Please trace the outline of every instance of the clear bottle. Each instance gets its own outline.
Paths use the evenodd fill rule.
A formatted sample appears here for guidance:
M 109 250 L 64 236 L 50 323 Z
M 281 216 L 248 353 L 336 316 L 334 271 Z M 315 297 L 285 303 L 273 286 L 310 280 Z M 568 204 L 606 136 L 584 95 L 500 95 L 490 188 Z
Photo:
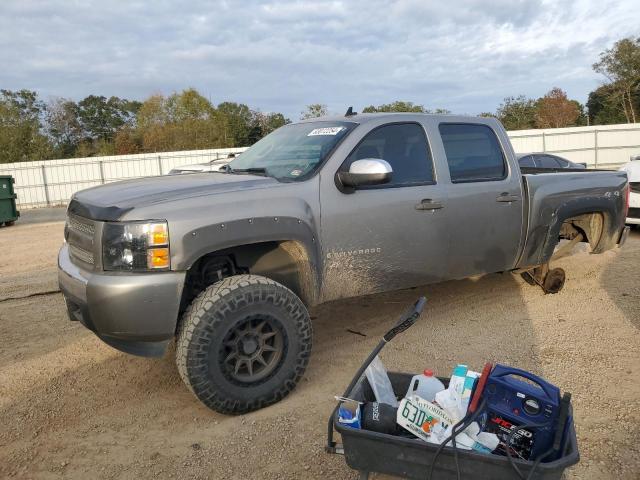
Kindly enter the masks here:
M 425 400 L 432 402 L 435 400 L 435 395 L 439 392 L 445 389 L 445 388 L 442 382 L 434 376 L 433 371 L 426 369 L 422 374 L 414 376 L 411 381 L 407 393 L 406 397 L 409 398 L 414 395 L 416 395 Z

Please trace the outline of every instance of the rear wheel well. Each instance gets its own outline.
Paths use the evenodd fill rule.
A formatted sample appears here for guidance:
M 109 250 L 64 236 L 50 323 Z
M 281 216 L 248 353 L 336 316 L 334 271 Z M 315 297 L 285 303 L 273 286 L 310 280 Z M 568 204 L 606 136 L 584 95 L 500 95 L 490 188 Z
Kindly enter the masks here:
M 583 238 L 582 242 L 589 243 L 591 250 L 595 250 L 603 234 L 605 222 L 604 214 L 601 212 L 591 212 L 572 217 L 564 220 L 561 226 L 559 236 L 560 239 L 566 239 L 570 240 L 574 239 L 577 235 L 582 234 Z
M 181 302 L 180 316 L 196 296 L 210 285 L 230 276 L 241 274 L 252 274 L 264 276 L 284 285 L 291 290 L 308 306 L 315 305 L 317 296 L 316 279 L 313 265 L 305 248 L 300 242 L 289 240 L 258 243 L 238 246 L 208 253 L 199 258 L 187 271 Z

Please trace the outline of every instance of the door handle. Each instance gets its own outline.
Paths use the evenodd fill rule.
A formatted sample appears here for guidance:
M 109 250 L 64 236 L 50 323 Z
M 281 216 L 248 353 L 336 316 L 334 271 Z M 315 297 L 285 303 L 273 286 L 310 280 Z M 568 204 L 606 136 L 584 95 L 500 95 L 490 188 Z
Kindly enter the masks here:
M 421 202 L 415 205 L 415 209 L 418 210 L 426 210 L 431 211 L 439 209 L 441 209 L 445 206 L 440 202 L 434 201 L 431 199 L 422 199 Z
M 507 192 L 502 192 L 496 199 L 497 202 L 505 202 L 509 203 L 514 202 L 520 200 L 520 197 L 517 195 L 511 195 Z

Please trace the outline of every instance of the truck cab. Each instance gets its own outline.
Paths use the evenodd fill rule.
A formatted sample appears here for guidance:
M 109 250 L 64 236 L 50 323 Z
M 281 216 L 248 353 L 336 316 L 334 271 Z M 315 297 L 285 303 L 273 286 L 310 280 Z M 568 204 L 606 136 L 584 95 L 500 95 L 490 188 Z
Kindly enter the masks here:
M 521 244 L 524 212 L 520 171 L 505 132 L 494 119 L 475 119 L 471 122 L 468 118 L 436 115 L 432 116 L 399 114 L 367 117 L 366 129 L 355 130 L 337 150 L 319 175 L 322 207 L 322 243 L 326 252 L 325 298 L 351 296 L 430 283 L 482 273 L 509 270 L 515 266 Z M 392 177 L 388 182 L 351 188 L 335 183 L 342 172 L 347 172 L 356 161 L 367 158 L 384 159 L 392 169 Z M 345 274 L 351 281 L 344 285 Z

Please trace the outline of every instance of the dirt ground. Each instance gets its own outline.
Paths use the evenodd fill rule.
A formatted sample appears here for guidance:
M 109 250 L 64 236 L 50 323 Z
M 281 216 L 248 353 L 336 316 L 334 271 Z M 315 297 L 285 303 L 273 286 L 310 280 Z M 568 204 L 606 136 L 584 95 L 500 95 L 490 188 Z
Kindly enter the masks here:
M 633 231 L 625 248 L 596 256 L 582 252 L 558 262 L 567 271 L 567 287 L 558 295 L 546 295 L 511 274 L 493 274 L 480 279 L 449 282 L 427 287 L 336 302 L 314 308 L 314 351 L 307 374 L 295 392 L 278 404 L 240 418 L 220 415 L 204 408 L 181 383 L 173 359 L 173 348 L 162 360 L 131 357 L 106 346 L 82 326 L 67 319 L 62 296 L 56 291 L 56 253 L 62 239 L 62 223 L 18 225 L 0 230 L 0 478 L 144 479 L 149 478 L 264 478 L 355 479 L 358 475 L 346 466 L 343 457 L 323 453 L 326 420 L 335 404 L 333 395 L 341 393 L 357 367 L 404 308 L 422 293 L 429 297 L 428 307 L 415 327 L 389 344 L 381 356 L 389 369 L 418 372 L 427 367 L 446 377 L 457 362 L 467 363 L 479 370 L 488 359 L 531 370 L 573 394 L 581 462 L 569 471 L 568 478 L 639 478 L 640 462 L 640 231 Z M 348 333 L 347 329 L 364 333 L 367 337 Z

